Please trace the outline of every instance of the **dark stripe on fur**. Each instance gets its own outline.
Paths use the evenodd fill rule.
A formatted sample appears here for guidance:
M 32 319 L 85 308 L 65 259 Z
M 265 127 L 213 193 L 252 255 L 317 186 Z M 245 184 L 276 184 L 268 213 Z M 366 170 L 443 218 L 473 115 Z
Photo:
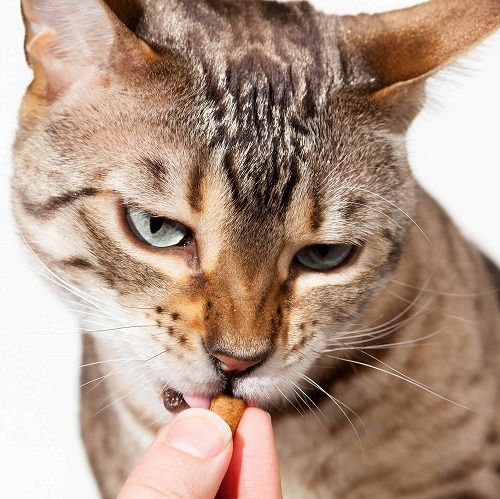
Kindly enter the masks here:
M 295 187 L 297 186 L 300 180 L 300 170 L 296 163 L 296 159 L 292 157 L 288 171 L 288 176 L 284 184 L 281 188 L 281 208 L 283 211 L 287 209 L 291 201 Z
M 83 258 L 77 257 L 74 257 L 60 261 L 58 265 L 73 267 L 73 268 L 84 269 L 92 268 L 94 266 L 89 261 Z
M 345 218 L 349 220 L 350 219 L 366 206 L 367 202 L 363 197 L 357 197 L 351 201 L 347 202 L 345 206 L 342 210 L 342 213 Z
M 188 201 L 192 209 L 196 212 L 200 212 L 202 209 L 203 199 L 202 184 L 204 176 L 204 169 L 200 159 L 193 166 L 191 170 L 190 175 L 188 182 Z
M 154 267 L 135 259 L 127 252 L 121 248 L 93 218 L 84 212 L 80 211 L 80 218 L 87 229 L 86 244 L 96 261 L 95 272 L 103 278 L 111 288 L 126 296 L 142 293 L 150 288 L 161 290 L 168 286 L 168 278 Z
M 324 220 L 324 211 L 322 195 L 320 194 L 319 190 L 315 189 L 315 190 L 312 194 L 312 210 L 310 215 L 310 219 L 309 221 L 310 227 L 313 232 L 319 229 Z
M 234 158 L 231 151 L 227 151 L 224 156 L 222 163 L 223 170 L 226 177 L 231 190 L 232 197 L 233 203 L 237 204 L 240 197 L 241 187 L 237 179 L 237 173 L 234 166 Z
M 165 181 L 166 175 L 166 168 L 163 162 L 157 159 L 153 160 L 149 158 L 143 157 L 140 161 L 139 165 L 140 171 L 144 171 L 145 168 L 149 175 L 152 179 L 154 184 L 161 184 Z
M 403 247 L 404 241 L 397 238 L 397 236 L 389 229 L 385 228 L 382 233 L 384 238 L 391 244 L 391 248 L 387 257 L 387 261 L 384 270 L 384 275 L 389 271 L 391 271 L 400 260 L 403 252 Z
M 83 188 L 77 191 L 72 191 L 59 196 L 53 197 L 42 203 L 32 203 L 26 200 L 23 201 L 23 208 L 31 215 L 38 218 L 49 218 L 53 213 L 66 206 L 73 203 L 83 197 L 90 197 L 96 195 L 99 191 L 94 188 Z

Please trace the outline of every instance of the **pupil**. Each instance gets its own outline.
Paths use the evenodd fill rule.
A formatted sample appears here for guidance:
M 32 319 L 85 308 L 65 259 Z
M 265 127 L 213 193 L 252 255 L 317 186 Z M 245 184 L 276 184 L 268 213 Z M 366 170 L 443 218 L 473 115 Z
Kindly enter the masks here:
M 150 230 L 152 234 L 155 234 L 163 227 L 164 223 L 164 218 L 162 217 L 151 217 L 150 220 Z
M 320 256 L 320 257 L 325 258 L 328 254 L 330 250 L 330 246 L 328 245 L 318 245 L 317 247 L 317 251 Z

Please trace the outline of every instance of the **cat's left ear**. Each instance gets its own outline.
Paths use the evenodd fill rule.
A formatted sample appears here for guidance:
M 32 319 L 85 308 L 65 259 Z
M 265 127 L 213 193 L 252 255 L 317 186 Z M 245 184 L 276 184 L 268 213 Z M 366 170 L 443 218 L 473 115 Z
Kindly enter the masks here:
M 409 8 L 373 15 L 344 16 L 338 19 L 339 44 L 344 55 L 345 66 L 351 86 L 365 82 L 373 99 L 392 104 L 403 128 L 407 126 L 419 110 L 421 103 L 419 96 L 426 78 L 470 49 L 500 27 L 500 0 L 432 0 Z
M 35 80 L 30 90 L 49 101 L 55 100 L 75 82 L 85 80 L 106 81 L 106 77 L 119 62 L 118 58 L 127 59 L 131 65 L 136 57 L 143 57 L 146 47 L 115 15 L 102 0 L 21 0 L 23 17 L 26 30 L 25 43 L 26 57 L 35 74 Z M 118 40 L 120 47 L 120 53 L 114 54 Z

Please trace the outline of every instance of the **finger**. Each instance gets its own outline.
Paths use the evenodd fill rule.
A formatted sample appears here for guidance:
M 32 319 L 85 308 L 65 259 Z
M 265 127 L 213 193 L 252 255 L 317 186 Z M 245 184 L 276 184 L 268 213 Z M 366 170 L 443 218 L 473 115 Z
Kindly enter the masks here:
M 117 499 L 157 499 L 167 497 L 194 499 L 205 499 L 214 497 L 226 472 L 232 453 L 231 429 L 218 415 L 203 409 L 187 409 L 175 417 L 158 434 L 151 446 L 130 475 Z
M 234 438 L 232 459 L 221 486 L 218 497 L 225 499 L 278 499 L 282 497 L 280 476 L 270 415 L 258 408 L 247 408 L 243 415 Z

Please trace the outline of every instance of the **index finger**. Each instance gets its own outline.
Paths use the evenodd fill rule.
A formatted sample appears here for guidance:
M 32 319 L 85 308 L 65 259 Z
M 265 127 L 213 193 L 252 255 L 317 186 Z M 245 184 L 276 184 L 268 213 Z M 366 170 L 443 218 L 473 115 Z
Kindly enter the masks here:
M 270 415 L 259 408 L 250 407 L 245 410 L 233 440 L 233 455 L 227 472 L 218 493 L 217 498 L 222 499 L 263 499 L 282 499 L 281 482 Z

